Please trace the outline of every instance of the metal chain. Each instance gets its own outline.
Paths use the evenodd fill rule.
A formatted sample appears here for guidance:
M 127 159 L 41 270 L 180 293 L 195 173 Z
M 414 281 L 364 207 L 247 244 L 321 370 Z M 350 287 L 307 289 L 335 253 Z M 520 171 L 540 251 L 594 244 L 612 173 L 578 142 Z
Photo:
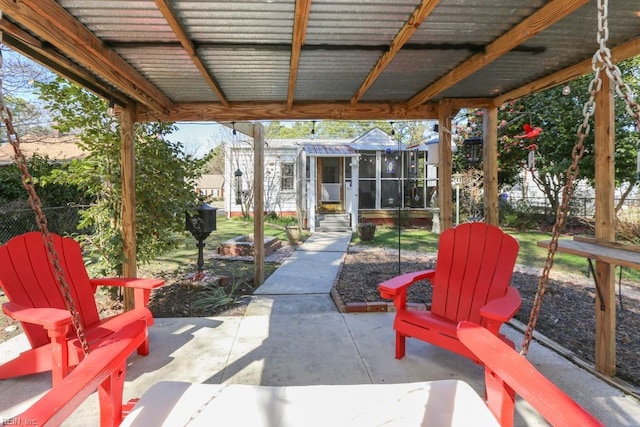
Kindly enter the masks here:
M 89 354 L 89 345 L 72 293 L 71 289 L 64 276 L 64 271 L 59 260 L 59 256 L 54 245 L 53 237 L 48 228 L 47 219 L 43 211 L 40 199 L 35 190 L 33 179 L 28 169 L 28 162 L 20 147 L 20 139 L 14 127 L 12 113 L 6 105 L 3 92 L 2 54 L 0 49 L 0 118 L 6 126 L 8 141 L 13 147 L 15 156 L 14 160 L 21 174 L 23 185 L 29 196 L 29 203 L 35 214 L 36 223 L 42 234 L 43 242 L 46 248 L 49 261 L 54 268 L 54 277 L 62 291 L 66 307 L 71 312 L 73 325 L 85 356 Z
M 624 100 L 628 112 L 635 119 L 638 130 L 640 131 L 640 108 L 634 100 L 630 87 L 622 80 L 620 70 L 611 60 L 611 52 L 606 46 L 608 38 L 608 0 L 598 0 L 598 27 L 597 40 L 600 47 L 593 56 L 592 65 L 594 76 L 588 87 L 589 98 L 582 108 L 583 120 L 577 131 L 578 139 L 572 151 L 572 163 L 566 173 L 566 179 L 562 194 L 562 201 L 558 209 L 555 223 L 552 230 L 552 234 L 544 267 L 539 279 L 538 288 L 524 335 L 520 354 L 526 356 L 540 312 L 542 302 L 549 280 L 549 275 L 554 262 L 554 257 L 558 247 L 558 240 L 565 223 L 568 210 L 568 206 L 574 190 L 573 184 L 577 177 L 579 168 L 578 164 L 584 153 L 584 140 L 589 135 L 590 129 L 589 121 L 595 111 L 595 97 L 602 87 L 602 80 L 601 76 L 603 69 L 609 78 L 615 82 L 616 93 Z

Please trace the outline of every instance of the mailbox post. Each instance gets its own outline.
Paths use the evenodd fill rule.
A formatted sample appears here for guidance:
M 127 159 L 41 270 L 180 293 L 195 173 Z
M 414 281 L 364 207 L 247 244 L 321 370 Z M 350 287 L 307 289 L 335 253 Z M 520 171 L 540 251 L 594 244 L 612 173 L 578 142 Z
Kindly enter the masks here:
M 216 214 L 217 208 L 205 204 L 201 204 L 197 209 L 197 215 L 191 215 L 188 211 L 186 214 L 186 229 L 194 236 L 197 241 L 198 253 L 198 262 L 197 260 L 198 271 L 193 280 L 200 280 L 203 276 L 204 263 L 203 250 L 205 245 L 204 240 L 209 236 L 211 232 L 216 230 L 216 220 L 217 216 Z

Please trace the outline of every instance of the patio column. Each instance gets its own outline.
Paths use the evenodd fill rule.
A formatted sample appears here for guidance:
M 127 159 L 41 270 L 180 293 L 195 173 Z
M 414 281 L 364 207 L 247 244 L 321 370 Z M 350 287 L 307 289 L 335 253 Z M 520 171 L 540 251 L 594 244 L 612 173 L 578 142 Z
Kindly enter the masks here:
M 351 204 L 352 208 L 351 217 L 351 222 L 352 232 L 356 232 L 357 228 L 359 212 L 359 157 L 350 157 L 351 175 L 351 195 L 352 200 Z
M 261 285 L 264 281 L 265 274 L 264 257 L 264 160 L 264 135 L 262 123 L 255 123 L 253 126 L 254 150 L 254 207 L 253 211 L 254 217 L 254 286 Z
M 309 168 L 310 170 L 310 176 L 308 192 L 308 224 L 310 232 L 313 233 L 315 232 L 316 217 L 317 195 L 317 175 L 317 157 L 313 156 L 313 157 L 310 156 Z
M 440 210 L 440 220 L 441 232 L 453 226 L 452 189 L 451 174 L 452 176 L 452 156 L 451 145 L 452 135 L 451 131 L 453 110 L 449 100 L 444 99 L 440 101 L 438 106 L 439 140 L 438 149 L 439 153 L 438 176 L 438 206 Z
M 483 109 L 483 133 L 484 137 L 483 146 L 483 165 L 484 209 L 484 221 L 489 224 L 499 226 L 498 205 L 498 166 L 497 158 L 498 154 L 497 149 L 497 107 Z
M 615 173 L 614 147 L 615 141 L 615 112 L 613 91 L 610 80 L 604 74 L 601 90 L 597 93 L 595 115 L 595 237 L 600 240 L 607 241 L 615 241 L 615 212 L 614 205 Z M 616 321 L 615 272 L 615 266 L 604 262 L 596 261 L 596 277 L 600 292 L 596 292 L 595 316 L 596 324 L 596 343 L 595 366 L 597 370 L 609 376 L 615 375 L 616 357 L 616 343 L 615 339 Z
M 122 191 L 121 230 L 123 242 L 123 252 L 124 260 L 122 266 L 123 277 L 130 278 L 137 278 L 137 249 L 135 216 L 136 212 L 135 183 L 135 131 L 136 105 L 133 101 L 124 106 L 121 116 L 121 169 Z M 134 299 L 133 288 L 124 288 L 123 293 L 125 310 L 130 310 L 134 308 Z

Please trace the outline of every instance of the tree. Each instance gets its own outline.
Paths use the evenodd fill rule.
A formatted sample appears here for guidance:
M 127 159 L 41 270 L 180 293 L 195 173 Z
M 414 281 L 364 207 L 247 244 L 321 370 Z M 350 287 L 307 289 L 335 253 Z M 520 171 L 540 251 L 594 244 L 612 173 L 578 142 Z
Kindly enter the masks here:
M 38 136 L 49 134 L 51 130 L 50 119 L 45 108 L 33 95 L 33 82 L 38 81 L 49 81 L 55 77 L 49 70 L 3 46 L 1 50 L 2 58 L 2 89 L 5 103 L 12 113 L 14 126 L 19 135 L 34 135 Z M 0 137 L 0 141 L 6 141 L 6 133 L 3 132 Z
M 544 193 L 554 212 L 559 205 L 561 192 L 566 182 L 566 172 L 572 161 L 572 151 L 577 141 L 577 130 L 583 119 L 583 107 L 588 95 L 588 86 L 593 76 L 586 75 L 565 85 L 529 95 L 502 106 L 498 113 L 498 181 L 500 186 L 511 186 L 521 182 L 523 173 L 530 173 L 535 184 Z M 636 153 L 640 145 L 640 139 L 634 122 L 620 99 L 616 96 L 616 143 L 615 147 L 616 187 L 624 189 L 617 210 L 637 182 L 636 169 Z M 471 136 L 482 136 L 482 113 L 478 111 L 463 111 L 456 131 L 460 142 Z M 585 153 L 580 165 L 578 179 L 594 185 L 594 137 L 591 131 L 585 142 Z M 633 87 L 638 87 L 640 80 L 640 56 L 619 64 L 624 80 Z M 465 161 L 464 150 L 459 150 L 454 157 L 454 169 L 461 170 L 477 167 Z M 543 129 L 535 139 L 515 138 L 524 134 L 523 128 L 525 124 Z M 530 172 L 532 165 L 528 161 L 530 150 L 535 154 L 535 173 Z M 590 128 L 594 126 L 592 117 Z
M 51 177 L 51 182 L 73 182 L 84 190 L 86 194 L 95 199 L 95 204 L 83 212 L 80 226 L 92 232 L 86 237 L 99 252 L 109 271 L 120 273 L 122 266 L 121 206 L 120 125 L 116 118 L 107 114 L 107 102 L 83 89 L 59 78 L 47 83 L 37 83 L 36 87 L 42 100 L 46 102 L 59 130 L 64 133 L 77 132 L 80 139 L 79 146 L 90 153 L 86 159 L 73 161 L 66 170 L 55 170 Z M 147 262 L 177 244 L 171 233 L 184 231 L 184 212 L 196 205 L 195 181 L 201 174 L 207 158 L 198 160 L 183 153 L 181 144 L 168 141 L 164 136 L 175 130 L 171 123 L 136 123 L 135 128 L 136 172 L 136 221 L 137 255 L 140 262 Z
M 566 171 L 572 160 L 572 150 L 577 141 L 577 129 L 583 118 L 582 112 L 585 101 L 588 97 L 588 86 L 593 76 L 587 75 L 573 81 L 564 87 L 557 87 L 519 99 L 503 110 L 504 120 L 515 114 L 518 120 L 513 120 L 505 129 L 501 141 L 500 162 L 503 166 L 506 162 L 517 164 L 526 165 L 527 148 L 533 143 L 536 147 L 535 173 L 531 175 L 536 185 L 546 196 L 555 212 L 560 202 L 560 194 L 566 182 Z M 640 140 L 636 128 L 621 99 L 616 96 L 615 161 L 615 183 L 617 188 L 624 187 L 629 190 L 636 184 L 636 154 Z M 581 161 L 578 178 L 594 185 L 595 168 L 593 131 L 585 139 L 585 155 Z M 635 58 L 619 65 L 625 79 L 637 88 L 639 59 Z M 522 132 L 522 125 L 529 122 L 533 126 L 539 126 L 544 130 L 534 141 L 517 140 L 512 136 Z M 591 130 L 594 125 L 591 119 Z

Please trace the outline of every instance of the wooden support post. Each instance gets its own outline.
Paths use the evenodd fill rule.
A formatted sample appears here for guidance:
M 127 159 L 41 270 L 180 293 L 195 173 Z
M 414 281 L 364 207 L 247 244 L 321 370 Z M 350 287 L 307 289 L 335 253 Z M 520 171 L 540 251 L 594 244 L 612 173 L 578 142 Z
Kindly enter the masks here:
M 484 221 L 490 225 L 499 226 L 498 187 L 498 164 L 497 160 L 498 156 L 497 145 L 497 119 L 498 115 L 496 106 L 484 109 L 483 132 L 484 137 L 483 146 L 483 171 L 484 181 L 483 185 L 484 189 Z
M 264 143 L 264 131 L 261 123 L 255 123 L 253 131 L 254 143 L 254 207 L 253 211 L 254 215 L 254 286 L 261 285 L 264 281 L 265 272 L 264 259 Z
M 123 254 L 124 258 L 122 269 L 123 276 L 132 278 L 137 277 L 137 256 L 136 225 L 135 218 L 136 214 L 135 181 L 135 143 L 134 139 L 135 133 L 136 104 L 132 102 L 126 105 L 122 112 L 121 119 L 121 168 L 122 190 L 122 224 Z M 134 308 L 134 298 L 133 289 L 129 288 L 124 288 L 124 306 L 125 310 L 130 310 Z
M 451 128 L 453 111 L 448 100 L 442 100 L 439 104 L 438 109 L 439 137 L 438 152 L 439 156 L 438 175 L 438 204 L 440 212 L 440 222 L 441 232 L 453 226 L 452 197 L 452 153 L 451 149 L 452 133 Z
M 595 238 L 607 241 L 615 241 L 615 213 L 614 209 L 615 169 L 614 149 L 615 139 L 615 112 L 613 91 L 610 80 L 604 74 L 602 87 L 596 98 L 595 124 Z M 596 276 L 602 299 L 596 294 L 595 314 L 596 324 L 596 347 L 595 364 L 598 371 L 610 376 L 615 375 L 616 357 L 616 317 L 615 280 L 615 266 L 604 262 L 596 261 Z M 600 309 L 603 302 L 604 310 Z

